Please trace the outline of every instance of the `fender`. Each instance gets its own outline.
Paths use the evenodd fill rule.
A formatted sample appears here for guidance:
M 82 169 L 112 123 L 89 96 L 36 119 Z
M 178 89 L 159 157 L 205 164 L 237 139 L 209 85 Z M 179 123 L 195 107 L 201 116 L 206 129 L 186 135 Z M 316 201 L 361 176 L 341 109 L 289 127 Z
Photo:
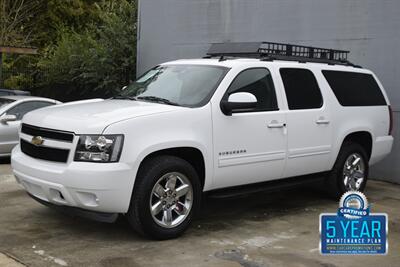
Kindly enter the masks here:
M 132 190 L 133 188 L 137 173 L 140 165 L 147 156 L 153 153 L 161 150 L 186 147 L 195 148 L 201 152 L 204 160 L 205 171 L 204 190 L 208 190 L 213 185 L 212 132 L 210 114 L 210 104 L 197 109 L 182 109 L 175 111 L 173 116 L 169 113 L 160 113 L 151 115 L 151 121 L 148 116 L 144 117 L 138 117 L 111 125 L 103 133 L 110 134 L 124 133 L 125 137 L 124 147 L 120 159 L 132 166 Z
M 370 134 L 372 138 L 372 148 L 370 149 L 373 149 L 375 137 L 373 133 L 373 131 L 371 127 L 365 126 L 358 126 L 360 127 L 356 127 L 350 128 L 343 132 L 341 132 L 341 135 L 337 138 L 335 138 L 336 142 L 332 147 L 334 148 L 332 152 L 332 156 L 330 165 L 331 169 L 335 163 L 341 148 L 346 137 L 353 133 L 360 132 L 366 132 Z
M 207 151 L 205 147 L 201 143 L 191 140 L 181 140 L 177 141 L 172 141 L 155 144 L 150 145 L 145 148 L 138 156 L 134 164 L 135 174 L 136 179 L 137 172 L 141 164 L 146 157 L 156 152 L 168 149 L 181 148 L 192 148 L 196 149 L 200 151 L 203 157 L 204 161 L 205 172 L 204 187 L 204 191 L 206 191 L 212 186 L 213 182 L 213 171 L 211 167 L 213 163 L 212 157 Z

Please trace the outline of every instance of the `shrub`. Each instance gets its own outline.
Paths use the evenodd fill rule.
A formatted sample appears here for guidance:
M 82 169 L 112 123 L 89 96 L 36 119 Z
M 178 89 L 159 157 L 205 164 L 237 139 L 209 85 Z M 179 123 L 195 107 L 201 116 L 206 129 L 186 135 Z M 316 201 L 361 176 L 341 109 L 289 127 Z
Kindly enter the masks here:
M 4 84 L 5 88 L 11 88 L 15 89 L 24 90 L 29 87 L 32 83 L 32 79 L 29 75 L 23 74 L 19 74 L 11 76 L 9 78 L 5 79 Z
M 104 1 L 94 5 L 98 9 L 100 22 L 95 24 L 89 24 L 83 32 L 77 32 L 68 28 L 60 28 L 59 41 L 45 51 L 45 56 L 38 62 L 38 66 L 45 76 L 41 85 L 48 88 L 53 87 L 51 90 L 57 90 L 55 87 L 65 90 L 64 94 L 74 94 L 77 99 L 97 96 L 98 97 L 108 97 L 118 92 L 121 87 L 127 83 L 129 79 L 134 79 L 136 67 L 136 1 L 119 0 L 121 1 Z

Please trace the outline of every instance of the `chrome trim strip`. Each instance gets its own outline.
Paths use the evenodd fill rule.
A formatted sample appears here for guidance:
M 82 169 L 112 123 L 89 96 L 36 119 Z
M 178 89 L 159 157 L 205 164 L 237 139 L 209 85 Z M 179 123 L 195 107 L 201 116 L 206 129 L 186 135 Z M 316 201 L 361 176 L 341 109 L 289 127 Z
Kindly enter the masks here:
M 238 155 L 227 157 L 220 157 L 218 162 L 218 166 L 221 167 L 233 166 L 237 165 L 250 164 L 264 162 L 280 160 L 284 160 L 286 156 L 286 155 L 285 151 L 273 151 L 275 152 L 261 153 L 250 154 L 242 155 Z
M 73 147 L 73 143 L 65 141 L 56 141 L 52 139 L 43 138 L 44 141 L 42 146 L 45 147 L 53 148 L 66 149 L 71 150 Z M 21 132 L 20 134 L 20 138 L 27 142 L 31 143 L 33 136 L 28 135 Z

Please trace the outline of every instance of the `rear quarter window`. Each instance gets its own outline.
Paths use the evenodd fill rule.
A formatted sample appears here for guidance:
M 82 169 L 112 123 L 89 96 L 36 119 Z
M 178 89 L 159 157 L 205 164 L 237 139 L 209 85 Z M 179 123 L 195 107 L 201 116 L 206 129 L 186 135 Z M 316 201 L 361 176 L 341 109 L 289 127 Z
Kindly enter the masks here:
M 387 105 L 386 101 L 378 84 L 374 77 L 370 74 L 351 72 L 323 70 L 322 72 L 340 104 L 343 106 L 376 106 Z

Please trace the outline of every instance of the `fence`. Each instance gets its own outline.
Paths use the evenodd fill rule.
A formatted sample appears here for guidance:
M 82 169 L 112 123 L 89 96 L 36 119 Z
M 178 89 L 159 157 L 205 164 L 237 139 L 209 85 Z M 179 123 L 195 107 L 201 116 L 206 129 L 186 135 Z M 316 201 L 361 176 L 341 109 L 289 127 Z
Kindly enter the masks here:
M 49 77 L 50 69 L 34 69 L 26 67 L 28 68 L 3 68 L 0 83 L 0 88 L 7 89 L 14 89 L 30 91 L 34 95 L 53 98 L 63 101 L 68 101 L 100 97 L 101 98 L 106 98 L 115 94 L 120 88 L 111 88 L 104 90 L 95 90 L 91 88 L 79 88 L 79 84 L 75 84 L 71 82 L 67 84 L 55 81 Z M 135 71 L 126 69 L 120 74 L 121 80 L 118 82 L 122 85 L 127 85 L 130 81 L 135 79 Z M 54 74 L 54 69 L 50 71 Z M 60 67 L 60 72 L 63 71 Z

